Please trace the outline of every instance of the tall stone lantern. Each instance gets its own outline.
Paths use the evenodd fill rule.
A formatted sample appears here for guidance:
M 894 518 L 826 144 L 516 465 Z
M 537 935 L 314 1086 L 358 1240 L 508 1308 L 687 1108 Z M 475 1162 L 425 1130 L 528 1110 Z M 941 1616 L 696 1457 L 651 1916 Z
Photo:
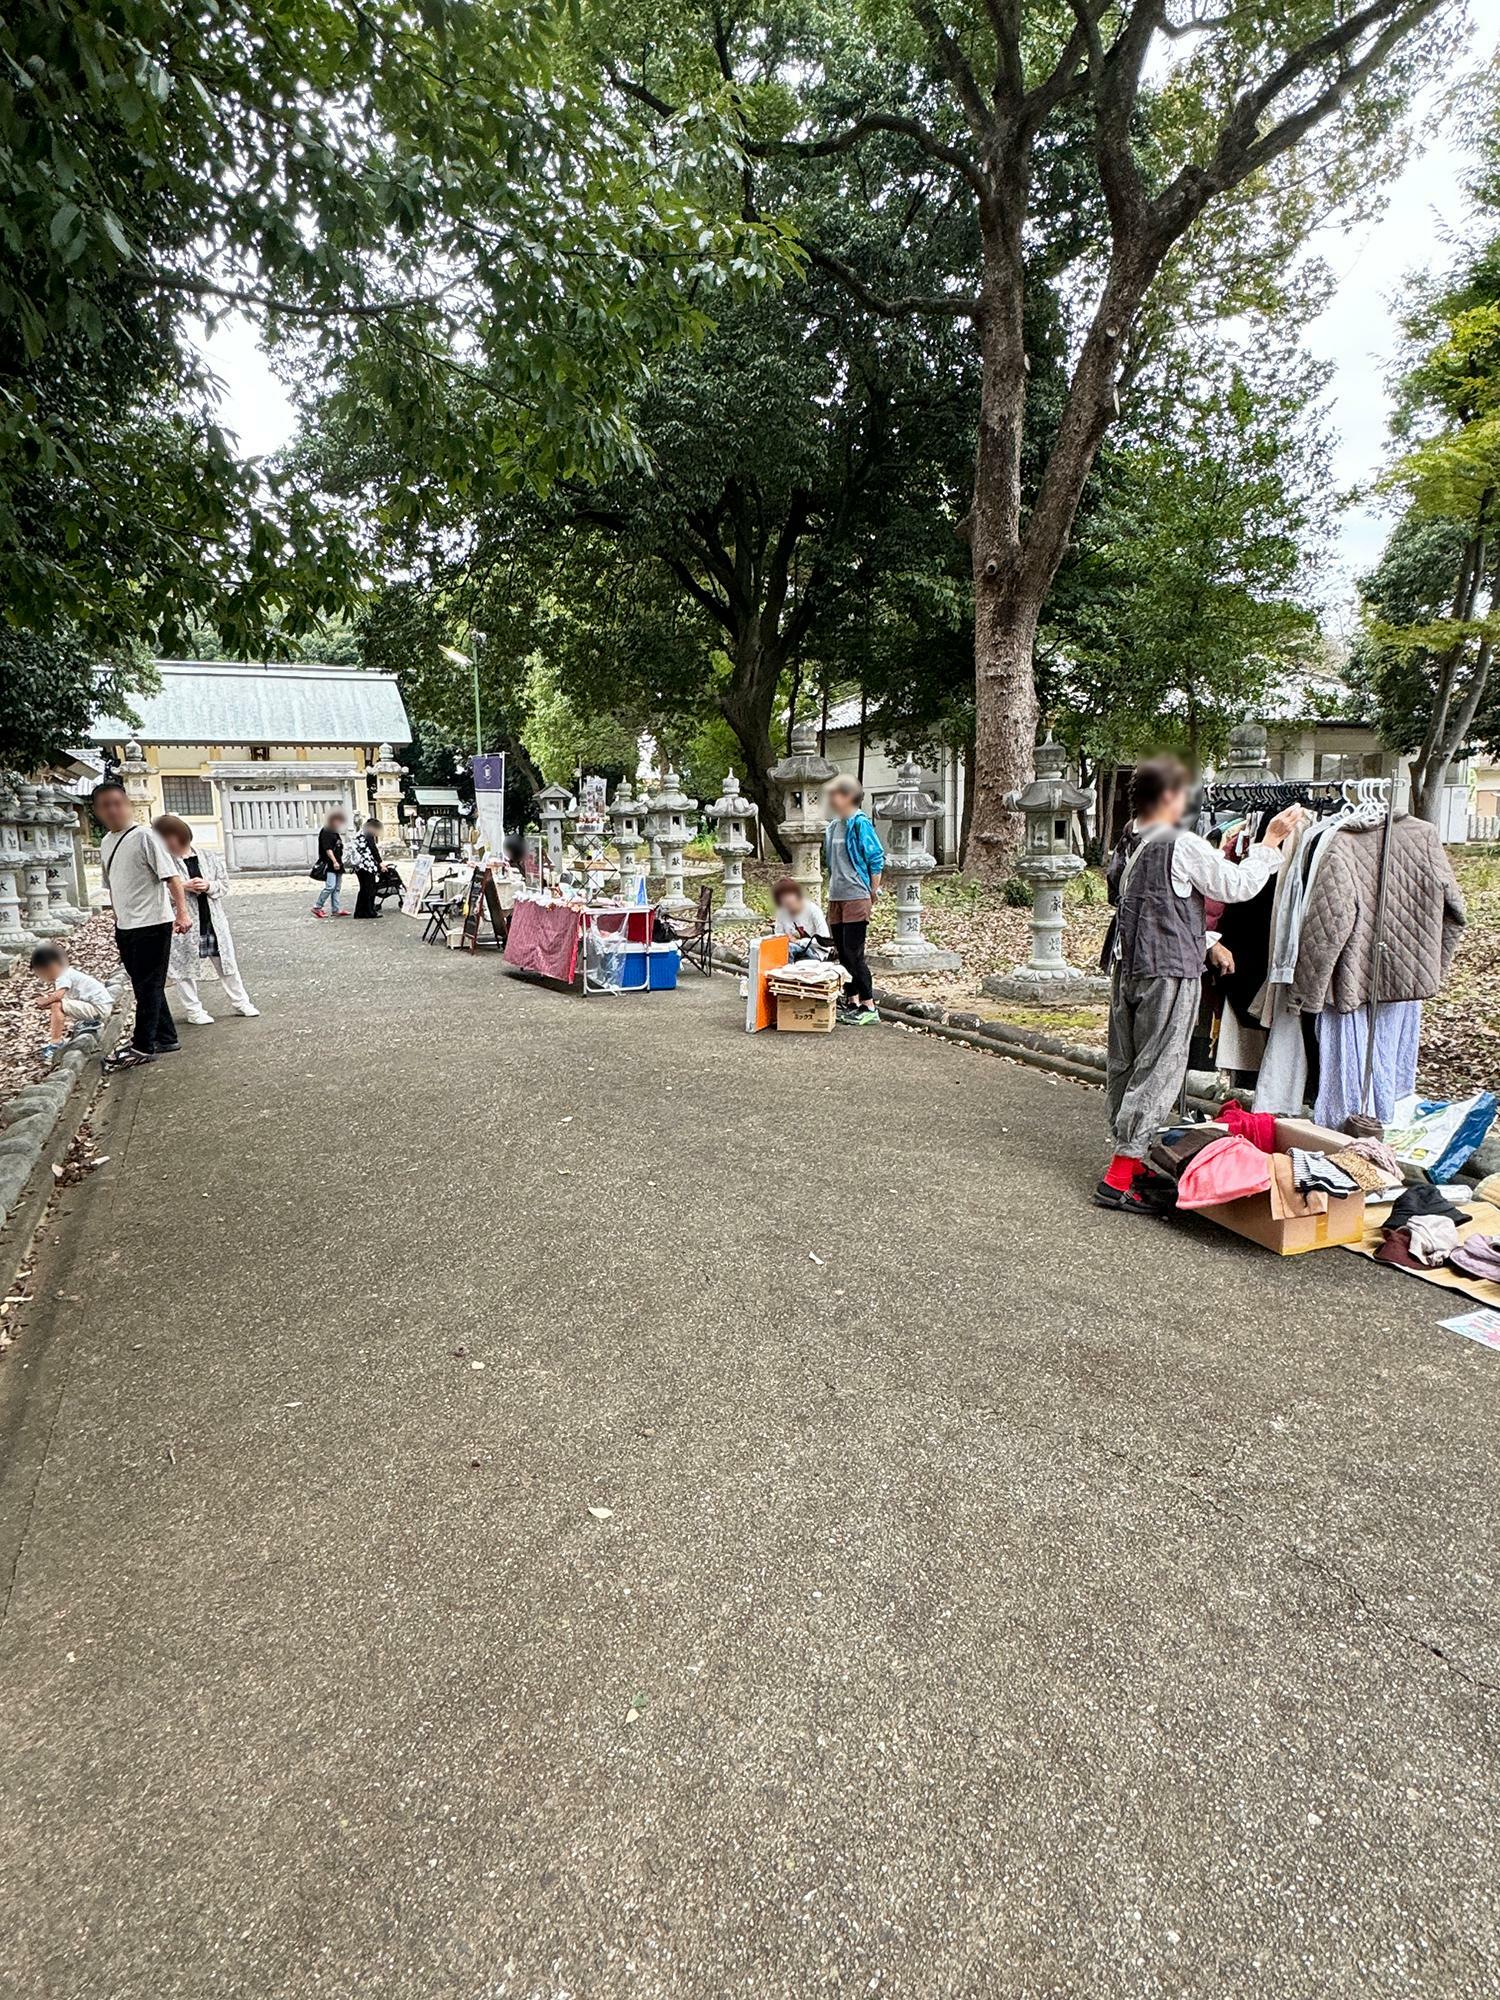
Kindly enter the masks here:
M 657 825 L 657 839 L 661 856 L 661 875 L 664 885 L 659 907 L 669 913 L 683 913 L 694 907 L 683 889 L 683 850 L 696 832 L 697 804 L 682 790 L 678 771 L 668 767 L 654 802 L 653 812 Z
M 629 780 L 622 780 L 608 809 L 608 815 L 613 824 L 615 843 L 618 849 L 622 899 L 628 904 L 633 904 L 637 898 L 642 871 L 639 853 L 644 806 L 644 802 L 634 796 Z
M 893 887 L 897 913 L 895 937 L 868 955 L 872 965 L 882 970 L 921 973 L 959 970 L 959 954 L 930 944 L 923 936 L 921 890 L 923 878 L 937 865 L 930 841 L 930 827 L 942 812 L 941 800 L 923 789 L 921 767 L 909 756 L 898 769 L 896 789 L 878 795 L 874 802 L 880 817 L 890 825 L 885 872 Z
M 55 938 L 65 933 L 68 925 L 52 913 L 48 888 L 47 864 L 51 850 L 50 816 L 39 800 L 37 787 L 23 781 L 18 787 L 18 821 L 22 849 L 26 928 L 40 938 Z
M 1016 863 L 1016 873 L 1033 888 L 1031 955 L 1026 965 L 1007 975 L 992 975 L 981 982 L 982 992 L 1042 1006 L 1064 1006 L 1103 997 L 1108 991 L 1108 979 L 1075 971 L 1063 954 L 1063 889 L 1086 866 L 1082 857 L 1071 850 L 1071 832 L 1074 816 L 1089 804 L 1088 794 L 1070 782 L 1066 769 L 1066 750 L 1049 736 L 1035 751 L 1036 776 L 1022 791 L 1005 795 L 1004 806 L 1025 816 L 1025 845 Z
M 562 785 L 550 784 L 535 794 L 534 804 L 542 827 L 549 863 L 555 872 L 560 873 L 564 865 L 565 835 L 566 824 L 577 808 L 570 793 Z
M 26 928 L 22 915 L 25 865 L 19 823 L 19 800 L 12 774 L 0 770 L 0 954 L 28 952 L 36 942 L 35 935 Z
M 151 818 L 150 766 L 138 741 L 131 739 L 127 744 L 120 765 L 121 777 L 130 802 L 134 822 L 139 825 L 148 825 Z
M 781 832 L 791 849 L 790 874 L 797 880 L 805 896 L 822 905 L 823 843 L 826 818 L 822 788 L 838 773 L 838 766 L 818 753 L 814 723 L 804 721 L 791 726 L 788 752 L 767 774 L 780 792 L 782 809 Z
M 392 746 L 388 743 L 380 743 L 377 757 L 371 767 L 374 778 L 374 815 L 380 824 L 382 832 L 381 844 L 382 852 L 397 855 L 405 853 L 401 817 L 401 781 L 406 769 L 394 757 Z
M 706 809 L 706 817 L 716 825 L 714 845 L 723 862 L 723 899 L 716 914 L 720 920 L 733 923 L 757 922 L 756 914 L 745 901 L 744 880 L 744 860 L 754 849 L 747 835 L 747 826 L 757 815 L 756 805 L 742 795 L 737 777 L 731 770 L 725 777 L 723 793 L 717 802 Z
M 44 784 L 38 787 L 39 810 L 46 815 L 46 865 L 49 905 L 53 917 L 69 927 L 87 921 L 87 911 L 75 907 L 69 896 L 73 874 L 73 830 L 76 815 L 63 803 L 63 795 L 58 789 Z

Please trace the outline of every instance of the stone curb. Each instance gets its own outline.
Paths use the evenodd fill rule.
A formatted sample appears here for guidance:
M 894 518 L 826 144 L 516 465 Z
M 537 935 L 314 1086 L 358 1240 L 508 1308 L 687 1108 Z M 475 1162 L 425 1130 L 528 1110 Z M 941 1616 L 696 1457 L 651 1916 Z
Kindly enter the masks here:
M 926 1032 L 985 1053 L 997 1054 L 1101 1088 L 1105 1080 L 1106 1060 L 1101 1051 L 1000 1022 L 983 1020 L 970 1010 L 947 1010 L 936 1002 L 912 1000 L 877 986 L 872 993 L 883 1020 Z M 1252 1095 L 1244 1090 L 1226 1091 L 1209 1072 L 1189 1072 L 1188 1104 L 1198 1110 L 1217 1111 L 1230 1096 L 1248 1106 Z M 1460 1170 L 1462 1177 L 1478 1180 L 1500 1171 L 1500 1129 L 1493 1128 L 1472 1159 Z M 747 959 L 715 949 L 714 963 L 729 972 L 744 973 Z
M 0 1107 L 0 1276 L 8 1292 L 29 1251 L 33 1235 L 54 1189 L 51 1167 L 61 1163 L 90 1107 L 99 1075 L 93 1063 L 111 1051 L 123 1027 L 118 1000 L 127 983 L 122 971 L 106 983 L 117 1004 L 99 1035 L 88 1037 L 60 1057 L 47 1077 L 24 1086 Z

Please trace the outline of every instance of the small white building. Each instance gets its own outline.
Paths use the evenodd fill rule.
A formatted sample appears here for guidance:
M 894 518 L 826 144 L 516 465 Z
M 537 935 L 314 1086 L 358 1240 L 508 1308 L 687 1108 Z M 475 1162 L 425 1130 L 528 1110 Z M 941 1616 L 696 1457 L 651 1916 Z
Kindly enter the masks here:
M 1394 777 L 1397 810 L 1409 810 L 1412 792 L 1411 757 L 1386 747 L 1370 724 L 1339 718 L 1288 721 L 1267 717 L 1267 752 L 1276 775 L 1289 780 L 1330 781 L 1368 777 Z M 1438 826 L 1445 844 L 1464 843 L 1470 838 L 1470 816 L 1481 809 L 1475 802 L 1475 788 L 1468 762 L 1456 761 L 1451 767 Z
M 848 775 L 859 777 L 865 789 L 867 806 L 874 812 L 874 794 L 896 790 L 898 771 L 907 754 L 907 745 L 887 742 L 867 726 L 864 733 L 862 777 L 861 772 L 861 702 L 857 696 L 831 703 L 822 753 Z M 964 763 L 960 751 L 941 749 L 936 764 L 922 766 L 922 787 L 941 798 L 942 816 L 933 823 L 932 849 L 940 865 L 958 864 L 965 791 Z M 888 829 L 883 822 L 879 823 L 883 838 Z
M 157 692 L 135 697 L 139 726 L 117 717 L 99 717 L 87 737 L 123 763 L 128 743 L 138 742 L 146 759 L 150 812 L 172 811 L 192 824 L 195 840 L 222 853 L 231 872 L 288 872 L 310 867 L 316 855 L 316 835 L 329 810 L 340 806 L 354 822 L 369 810 L 368 774 L 383 743 L 399 749 L 413 738 L 395 676 L 328 664 L 159 661 Z

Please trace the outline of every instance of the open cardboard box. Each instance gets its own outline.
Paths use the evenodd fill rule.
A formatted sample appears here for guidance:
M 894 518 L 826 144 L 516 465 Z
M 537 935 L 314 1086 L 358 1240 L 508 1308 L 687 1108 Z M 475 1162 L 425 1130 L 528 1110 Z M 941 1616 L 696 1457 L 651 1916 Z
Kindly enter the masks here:
M 1284 1257 L 1319 1249 L 1360 1242 L 1365 1232 L 1365 1198 L 1363 1190 L 1341 1197 L 1329 1196 L 1326 1212 L 1315 1216 L 1279 1214 L 1273 1190 L 1192 1211 Z M 1348 1145 L 1348 1137 L 1301 1119 L 1279 1118 L 1275 1120 L 1275 1150 L 1281 1154 L 1296 1149 L 1333 1153 Z

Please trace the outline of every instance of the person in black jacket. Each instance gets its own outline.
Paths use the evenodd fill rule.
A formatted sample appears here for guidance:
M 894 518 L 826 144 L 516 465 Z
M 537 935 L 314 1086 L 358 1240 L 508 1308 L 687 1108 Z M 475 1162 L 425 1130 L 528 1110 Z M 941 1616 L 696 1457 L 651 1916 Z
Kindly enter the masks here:
M 362 830 L 354 841 L 351 860 L 359 884 L 356 904 L 353 914 L 356 918 L 375 919 L 381 915 L 376 902 L 376 893 L 383 865 L 378 845 L 381 824 L 373 818 L 365 822 Z
M 342 838 L 345 816 L 341 810 L 335 809 L 328 814 L 325 824 L 319 829 L 317 869 L 323 876 L 323 886 L 311 912 L 317 918 L 348 916 L 348 912 L 340 909 L 339 892 L 344 868 Z

